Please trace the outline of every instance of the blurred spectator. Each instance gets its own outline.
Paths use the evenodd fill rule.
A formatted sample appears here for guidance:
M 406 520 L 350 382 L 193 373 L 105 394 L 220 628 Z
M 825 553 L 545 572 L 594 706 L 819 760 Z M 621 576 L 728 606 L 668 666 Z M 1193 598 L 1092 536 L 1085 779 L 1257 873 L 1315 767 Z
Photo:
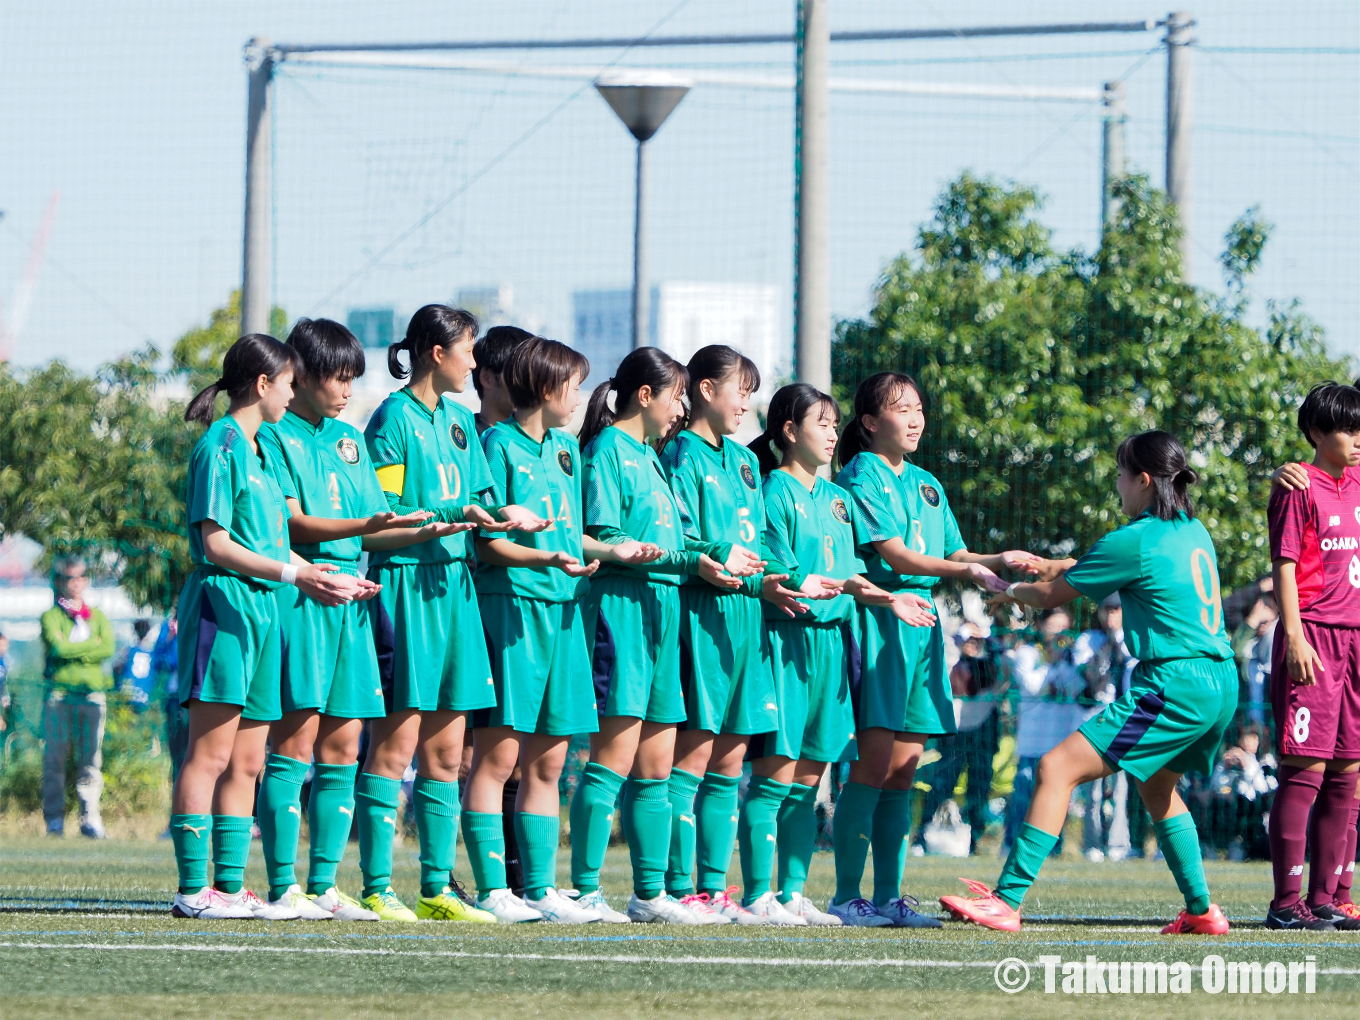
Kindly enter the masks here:
M 8 718 L 11 701 L 8 686 L 8 677 L 11 666 L 11 662 L 9 654 L 9 639 L 4 633 L 0 631 L 0 750 L 3 750 L 4 740 L 8 733 Z
M 1242 727 L 1234 744 L 1224 751 L 1208 782 L 1209 797 L 1204 829 L 1214 849 L 1223 851 L 1229 860 L 1268 859 L 1269 849 L 1265 834 L 1264 818 L 1277 783 L 1275 758 L 1268 751 L 1259 757 L 1264 729 L 1259 723 L 1249 722 Z
M 1072 661 L 1085 682 L 1083 722 L 1125 693 L 1135 662 L 1124 643 L 1121 601 L 1116 593 L 1106 598 L 1098 608 L 1095 627 L 1080 633 L 1073 646 Z M 1079 788 L 1084 803 L 1083 850 L 1088 860 L 1100 861 L 1108 857 L 1117 860 L 1127 857 L 1130 849 L 1126 809 L 1128 790 L 1127 777 L 1122 771 Z
M 136 713 L 144 712 L 149 706 L 155 679 L 153 675 L 153 657 L 156 641 L 151 635 L 151 621 L 140 617 L 133 624 L 135 639 L 133 643 L 119 652 L 114 661 L 113 672 L 121 693 L 127 697 Z
M 997 660 L 988 650 L 985 631 L 975 623 L 964 621 L 953 636 L 960 656 L 949 672 L 958 733 L 940 739 L 938 746 L 942 756 L 934 765 L 929 775 L 930 789 L 926 797 L 915 843 L 924 851 L 924 830 L 941 806 L 952 797 L 960 776 L 967 772 L 967 785 L 962 814 L 971 831 L 969 853 L 974 851 L 986 828 L 986 810 L 992 781 L 993 763 L 1000 740 L 998 700 L 1003 693 Z
M 1246 720 L 1263 725 L 1265 722 L 1265 694 L 1269 690 L 1272 648 L 1278 613 L 1271 588 L 1271 578 L 1266 578 L 1260 583 L 1261 593 L 1244 612 L 1242 621 L 1233 633 L 1232 644 L 1238 665 L 1241 684 L 1241 700 Z
M 157 690 L 161 692 L 164 702 L 166 747 L 172 764 L 172 782 L 177 781 L 187 747 L 188 737 L 188 710 L 181 705 L 178 687 L 177 648 L 177 620 L 173 609 L 159 629 L 151 654 L 151 667 Z
M 44 706 L 44 764 L 42 788 L 43 808 L 48 834 L 61 835 L 64 830 L 65 802 L 65 770 L 68 754 L 74 754 L 77 768 L 76 793 L 80 805 L 81 835 L 98 839 L 105 836 L 99 804 L 103 786 L 102 747 L 106 717 L 106 693 L 113 680 L 103 672 L 102 664 L 113 656 L 115 647 L 112 628 L 105 615 L 82 599 L 89 583 L 85 561 L 73 556 L 58 560 L 53 577 L 56 604 L 39 618 L 45 652 L 47 689 Z
M 1065 609 L 1045 610 L 1038 622 L 1034 641 L 1021 642 L 1007 653 L 1014 685 L 1020 694 L 1016 723 L 1017 768 L 1013 792 L 1006 813 L 1005 844 L 1010 847 L 1024 820 L 1034 791 L 1035 773 L 1040 758 L 1074 731 L 1081 723 L 1081 707 L 1076 699 L 1084 692 L 1085 682 L 1072 664 L 1069 630 L 1072 621 Z M 1062 853 L 1061 837 L 1053 851 L 1054 856 Z

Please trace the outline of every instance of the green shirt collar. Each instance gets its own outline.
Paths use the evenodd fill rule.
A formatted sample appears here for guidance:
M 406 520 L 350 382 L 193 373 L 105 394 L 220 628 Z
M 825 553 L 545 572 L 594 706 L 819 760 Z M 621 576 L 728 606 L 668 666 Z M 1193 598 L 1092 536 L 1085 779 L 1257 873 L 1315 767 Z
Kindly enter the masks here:
M 430 422 L 434 421 L 434 410 L 426 406 L 412 391 L 409 386 L 404 386 L 397 393 L 406 397 L 414 408 L 415 408 Z M 442 400 L 442 396 L 438 399 Z

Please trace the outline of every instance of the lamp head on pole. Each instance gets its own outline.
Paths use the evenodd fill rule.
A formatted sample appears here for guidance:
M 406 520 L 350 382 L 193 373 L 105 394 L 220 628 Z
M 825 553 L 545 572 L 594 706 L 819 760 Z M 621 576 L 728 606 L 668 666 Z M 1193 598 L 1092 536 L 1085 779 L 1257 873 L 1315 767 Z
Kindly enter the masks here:
M 649 140 L 659 129 L 690 89 L 690 84 L 682 79 L 662 72 L 649 71 L 645 72 L 615 72 L 602 77 L 594 83 L 597 90 L 640 144 Z

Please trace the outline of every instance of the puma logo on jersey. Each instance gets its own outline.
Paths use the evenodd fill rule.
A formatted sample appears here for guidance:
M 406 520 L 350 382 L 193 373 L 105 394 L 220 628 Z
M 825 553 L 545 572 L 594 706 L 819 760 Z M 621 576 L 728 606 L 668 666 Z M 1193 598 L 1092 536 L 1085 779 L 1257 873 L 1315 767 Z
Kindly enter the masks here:
M 624 459 L 622 462 L 624 467 L 638 467 L 637 461 L 633 460 Z
M 339 812 L 348 816 L 352 817 L 352 812 L 350 809 L 343 806 L 339 806 L 338 809 Z
M 777 711 L 778 707 L 776 703 L 770 702 L 765 704 L 765 708 L 773 711 Z
M 1341 537 L 1321 539 L 1320 548 L 1321 552 L 1360 550 L 1360 540 L 1353 536 L 1345 536 Z
M 208 826 L 196 827 L 186 823 L 181 823 L 180 828 L 183 830 L 193 832 L 196 838 L 201 838 L 203 833 L 207 830 Z
M 292 437 L 288 437 L 287 442 L 291 445 L 299 449 L 303 449 L 303 444 L 297 439 Z
M 704 478 L 705 483 L 717 485 L 718 483 L 714 477 L 710 475 L 705 475 Z

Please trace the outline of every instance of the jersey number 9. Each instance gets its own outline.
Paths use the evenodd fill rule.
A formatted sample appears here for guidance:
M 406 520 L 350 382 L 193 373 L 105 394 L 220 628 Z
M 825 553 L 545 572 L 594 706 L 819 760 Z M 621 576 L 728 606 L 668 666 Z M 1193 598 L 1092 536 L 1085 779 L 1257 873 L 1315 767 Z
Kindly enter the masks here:
M 1197 548 L 1191 553 L 1190 567 L 1197 596 L 1203 605 L 1200 615 L 1201 624 L 1213 635 L 1218 633 L 1222 623 L 1222 610 L 1218 575 L 1209 553 L 1204 548 Z

